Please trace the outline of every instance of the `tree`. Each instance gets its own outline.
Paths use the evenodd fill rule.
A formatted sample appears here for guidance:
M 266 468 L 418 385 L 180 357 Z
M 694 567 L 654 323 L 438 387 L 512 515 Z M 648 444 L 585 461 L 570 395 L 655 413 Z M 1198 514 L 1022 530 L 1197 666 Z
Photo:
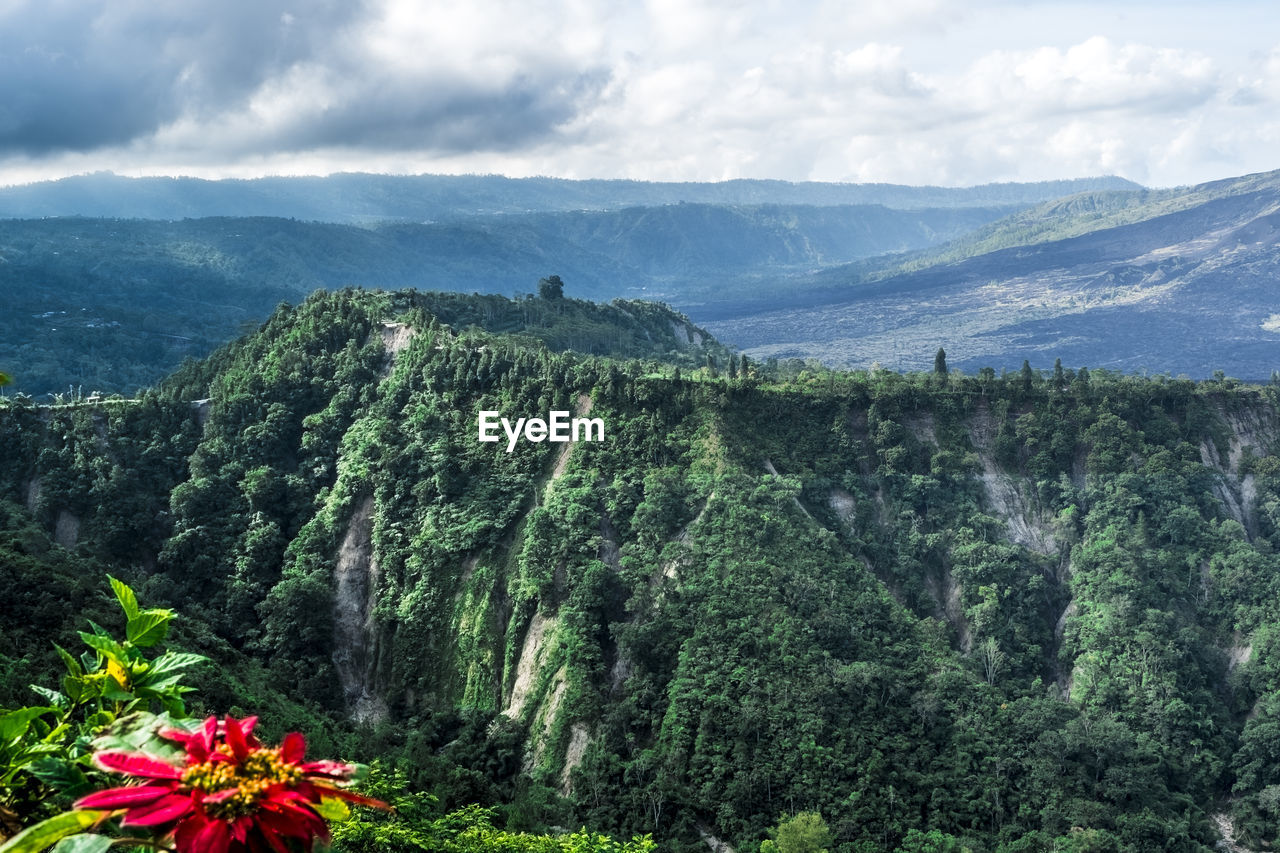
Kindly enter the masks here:
M 948 370 L 946 362 L 946 355 L 944 349 L 940 347 L 937 351 L 934 362 L 934 373 L 945 378 L 948 374 Z
M 989 684 L 995 684 L 1006 662 L 1006 657 L 1000 648 L 997 639 L 988 636 L 980 648 L 984 679 Z
M 765 840 L 760 847 L 761 853 L 826 853 L 832 843 L 832 838 L 829 828 L 820 814 L 816 812 L 802 812 L 792 817 L 785 817 L 769 832 L 774 838 Z
M 561 278 L 557 275 L 551 275 L 551 276 L 540 279 L 538 283 L 538 296 L 542 299 L 547 300 L 562 299 L 564 286 Z
M 1024 359 L 1020 374 L 1022 390 L 1029 393 L 1033 385 L 1034 377 L 1029 361 Z

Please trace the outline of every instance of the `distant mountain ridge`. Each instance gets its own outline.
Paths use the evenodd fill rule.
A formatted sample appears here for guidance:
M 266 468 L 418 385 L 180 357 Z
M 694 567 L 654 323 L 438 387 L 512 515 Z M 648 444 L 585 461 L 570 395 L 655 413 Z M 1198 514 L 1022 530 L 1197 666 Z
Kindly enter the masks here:
M 609 211 L 480 216 L 430 224 L 405 223 L 366 227 L 265 217 L 210 218 L 174 221 L 67 218 L 0 220 L 0 292 L 7 293 L 6 312 L 0 315 L 0 366 L 14 373 L 19 391 L 42 394 L 81 385 L 94 390 L 128 392 L 157 381 L 186 355 L 201 355 L 264 318 L 281 301 L 296 303 L 314 290 L 358 286 L 507 294 L 533 292 L 540 276 L 559 274 L 571 295 L 607 300 L 618 297 L 685 301 L 738 295 L 765 271 L 806 271 L 884 252 L 924 247 L 954 237 L 1008 213 L 1009 207 L 900 211 L 872 206 L 816 207 L 784 206 L 735 207 L 683 204 Z
M 971 371 L 983 366 L 1014 368 L 1024 359 L 1044 368 L 1060 357 L 1065 364 L 1207 376 L 1218 369 L 1242 378 L 1263 379 L 1280 366 L 1274 282 L 1280 266 L 1280 171 L 1174 190 L 1077 196 L 1018 213 L 948 244 L 901 257 L 874 259 L 789 280 L 773 289 L 774 297 L 707 307 L 692 312 L 724 340 L 759 356 L 804 356 L 848 366 L 867 366 L 874 361 L 902 369 L 927 367 L 939 345 L 947 349 L 951 364 Z
M 1116 176 L 1032 183 L 1003 183 L 963 188 L 919 187 L 888 184 L 794 183 L 772 180 L 734 180 L 711 183 L 667 183 L 621 180 L 573 180 L 553 178 L 510 178 L 493 175 L 387 175 L 344 173 L 321 177 L 273 177 L 239 180 L 154 177 L 130 178 L 106 172 L 0 188 L 0 218 L 67 216 L 174 219 L 220 216 L 269 216 L 328 222 L 422 221 L 475 215 L 545 211 L 596 210 L 689 203 L 744 205 L 780 204 L 826 206 L 878 204 L 897 209 L 976 207 L 1008 205 L 1026 206 L 1081 192 L 1142 189 L 1139 185 Z

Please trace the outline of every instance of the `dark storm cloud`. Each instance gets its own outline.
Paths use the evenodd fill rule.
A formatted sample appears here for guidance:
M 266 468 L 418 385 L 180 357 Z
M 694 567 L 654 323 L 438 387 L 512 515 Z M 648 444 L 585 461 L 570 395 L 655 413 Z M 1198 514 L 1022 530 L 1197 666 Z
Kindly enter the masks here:
M 595 99 L 608 80 L 608 73 L 526 55 L 530 68 L 487 77 L 463 66 L 409 71 L 373 59 L 361 40 L 378 13 L 369 3 L 266 0 L 190 0 L 181 2 L 96 1 L 88 3 L 24 3 L 0 12 L 0 153 L 36 157 L 61 152 L 89 152 L 146 140 L 179 120 L 185 129 L 178 145 L 203 150 L 203 158 L 297 152 L 322 147 L 446 151 L 507 150 L 545 138 Z M 250 100 L 264 92 L 286 93 L 266 109 Z
M 433 78 L 429 84 L 418 85 L 393 79 L 372 79 L 362 84 L 357 93 L 337 108 L 305 114 L 276 134 L 272 142 L 280 149 L 298 151 L 325 147 L 348 146 L 388 150 L 426 150 L 446 154 L 475 150 L 506 151 L 543 140 L 598 99 L 610 76 L 606 70 L 581 71 L 569 67 L 540 69 L 536 74 L 523 74 L 499 84 L 456 78 Z
M 187 0 L 173 3 L 108 0 L 86 3 L 56 2 L 21 2 L 0 12 L 0 152 L 34 155 L 58 151 L 87 151 L 144 137 L 180 116 L 205 117 L 244 101 L 263 81 L 293 64 L 322 55 L 327 39 L 361 14 L 364 5 L 353 1 L 290 3 L 273 0 Z

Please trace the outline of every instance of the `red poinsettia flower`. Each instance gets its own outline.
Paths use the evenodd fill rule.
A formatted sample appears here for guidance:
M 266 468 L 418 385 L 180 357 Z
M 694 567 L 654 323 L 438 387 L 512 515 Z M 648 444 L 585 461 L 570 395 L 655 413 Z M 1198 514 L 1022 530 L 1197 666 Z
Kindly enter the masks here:
M 228 715 L 224 721 L 212 716 L 194 733 L 170 729 L 159 734 L 186 747 L 186 765 L 175 765 L 145 754 L 109 751 L 96 754 L 93 761 L 102 769 L 136 778 L 144 783 L 98 791 L 77 801 L 76 808 L 123 812 L 122 826 L 146 827 L 158 833 L 171 833 L 179 853 L 288 853 L 287 839 L 296 839 L 308 851 L 314 838 L 329 839 L 328 826 L 316 808 L 326 798 L 336 798 L 363 805 L 387 808 L 386 804 L 342 788 L 354 775 L 356 767 L 332 761 L 304 762 L 305 740 L 299 733 L 287 734 L 278 748 L 265 748 L 252 734 L 257 717 L 237 721 Z

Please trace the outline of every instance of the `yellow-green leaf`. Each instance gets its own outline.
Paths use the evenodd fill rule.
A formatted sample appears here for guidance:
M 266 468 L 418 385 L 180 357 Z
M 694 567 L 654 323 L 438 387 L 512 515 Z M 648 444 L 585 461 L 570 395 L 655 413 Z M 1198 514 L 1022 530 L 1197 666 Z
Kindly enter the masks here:
M 127 619 L 131 620 L 137 617 L 139 613 L 139 608 L 136 596 L 132 589 L 120 580 L 108 575 L 109 582 L 125 614 Z
M 348 804 L 343 800 L 333 797 L 324 797 L 316 808 L 316 812 L 327 821 L 338 821 L 345 820 L 350 817 L 350 810 Z
M 0 743 L 6 743 L 25 734 L 33 720 L 46 713 L 56 713 L 56 709 L 51 707 L 27 707 L 0 715 Z
M 111 846 L 113 839 L 109 837 L 93 834 L 79 834 L 62 839 L 54 848 L 52 853 L 105 853 Z
M 162 641 L 167 634 L 170 622 L 174 615 L 172 611 L 161 609 L 150 609 L 139 613 L 128 620 L 126 631 L 126 636 L 129 642 L 136 646 L 143 648 L 153 646 Z
M 52 817 L 21 832 L 0 847 L 0 853 L 38 853 L 67 837 L 80 833 L 96 824 L 111 813 L 107 811 L 81 810 L 68 812 Z

